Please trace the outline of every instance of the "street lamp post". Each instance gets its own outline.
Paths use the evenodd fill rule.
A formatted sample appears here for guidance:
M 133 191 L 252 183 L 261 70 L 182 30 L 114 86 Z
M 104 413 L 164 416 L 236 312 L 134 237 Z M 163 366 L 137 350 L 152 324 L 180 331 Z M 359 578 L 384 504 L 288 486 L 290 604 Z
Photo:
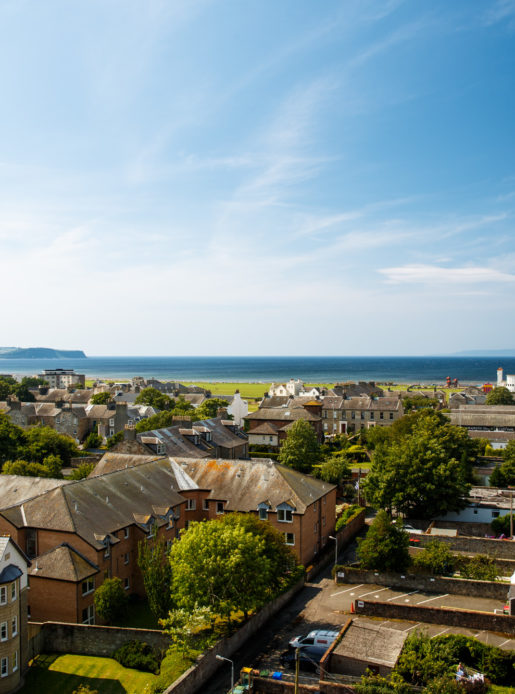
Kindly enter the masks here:
M 338 555 L 338 541 L 337 537 L 333 536 L 329 536 L 329 539 L 331 539 L 335 541 L 335 559 L 334 563 L 335 567 L 337 565 Z
M 216 657 L 219 660 L 226 661 L 230 663 L 231 665 L 231 693 L 234 688 L 234 662 L 231 660 L 222 656 L 217 654 Z

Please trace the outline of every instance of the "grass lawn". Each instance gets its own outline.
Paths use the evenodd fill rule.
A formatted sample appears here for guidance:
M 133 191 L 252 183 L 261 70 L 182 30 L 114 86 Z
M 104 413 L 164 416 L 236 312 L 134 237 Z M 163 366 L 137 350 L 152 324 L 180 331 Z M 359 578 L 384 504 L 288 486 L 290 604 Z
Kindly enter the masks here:
M 142 694 L 147 684 L 158 679 L 155 675 L 125 668 L 113 659 L 97 657 L 73 655 L 40 655 L 33 662 L 26 676 L 26 682 L 19 694 L 72 694 L 79 684 L 87 685 L 100 694 Z

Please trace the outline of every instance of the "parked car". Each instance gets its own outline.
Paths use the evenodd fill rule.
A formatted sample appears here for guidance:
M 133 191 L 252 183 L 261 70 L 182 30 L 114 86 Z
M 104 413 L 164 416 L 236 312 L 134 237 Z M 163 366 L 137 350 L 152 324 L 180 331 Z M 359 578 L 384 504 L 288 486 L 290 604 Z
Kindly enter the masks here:
M 423 531 L 419 529 L 414 528 L 412 525 L 408 524 L 403 524 L 402 529 L 407 532 L 411 534 L 423 534 Z
M 302 648 L 308 646 L 315 646 L 323 649 L 324 651 L 334 642 L 338 635 L 338 631 L 324 630 L 314 630 L 303 636 L 297 636 L 289 642 L 290 647 L 295 648 Z

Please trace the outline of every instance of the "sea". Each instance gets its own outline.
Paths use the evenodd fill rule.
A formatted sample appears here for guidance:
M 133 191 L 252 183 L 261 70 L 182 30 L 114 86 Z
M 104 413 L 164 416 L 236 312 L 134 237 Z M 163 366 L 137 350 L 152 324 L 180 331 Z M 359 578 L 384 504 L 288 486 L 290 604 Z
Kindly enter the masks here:
M 165 357 L 147 356 L 92 356 L 81 359 L 0 359 L 0 372 L 22 376 L 36 374 L 46 369 L 73 369 L 89 378 L 99 378 L 123 381 L 135 376 L 163 380 L 175 380 L 183 382 L 283 382 L 292 378 L 299 378 L 308 383 L 330 383 L 352 381 L 374 381 L 380 383 L 394 383 L 444 385 L 446 377 L 455 378 L 462 384 L 480 384 L 496 381 L 498 366 L 503 367 L 505 373 L 515 374 L 515 357 L 426 356 L 347 356 L 324 357 L 318 356 L 295 357 L 251 356 L 196 357 L 178 356 Z

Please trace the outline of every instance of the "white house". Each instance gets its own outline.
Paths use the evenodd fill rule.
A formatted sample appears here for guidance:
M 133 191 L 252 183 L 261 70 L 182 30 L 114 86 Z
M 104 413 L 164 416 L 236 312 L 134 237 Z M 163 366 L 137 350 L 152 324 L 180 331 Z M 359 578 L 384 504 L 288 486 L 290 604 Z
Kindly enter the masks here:
M 515 393 L 515 375 L 511 375 L 507 374 L 505 381 L 504 378 L 503 368 L 499 367 L 497 370 L 497 387 L 506 387 L 510 392 Z
M 304 384 L 302 380 L 292 378 L 288 383 L 284 384 L 278 384 L 272 383 L 268 392 L 269 397 L 278 396 L 298 396 L 304 389 Z
M 242 399 L 239 390 L 236 390 L 233 397 L 232 402 L 228 405 L 227 410 L 228 414 L 233 416 L 233 420 L 238 426 L 242 426 L 244 418 L 247 416 L 249 410 L 248 407 L 248 401 Z

